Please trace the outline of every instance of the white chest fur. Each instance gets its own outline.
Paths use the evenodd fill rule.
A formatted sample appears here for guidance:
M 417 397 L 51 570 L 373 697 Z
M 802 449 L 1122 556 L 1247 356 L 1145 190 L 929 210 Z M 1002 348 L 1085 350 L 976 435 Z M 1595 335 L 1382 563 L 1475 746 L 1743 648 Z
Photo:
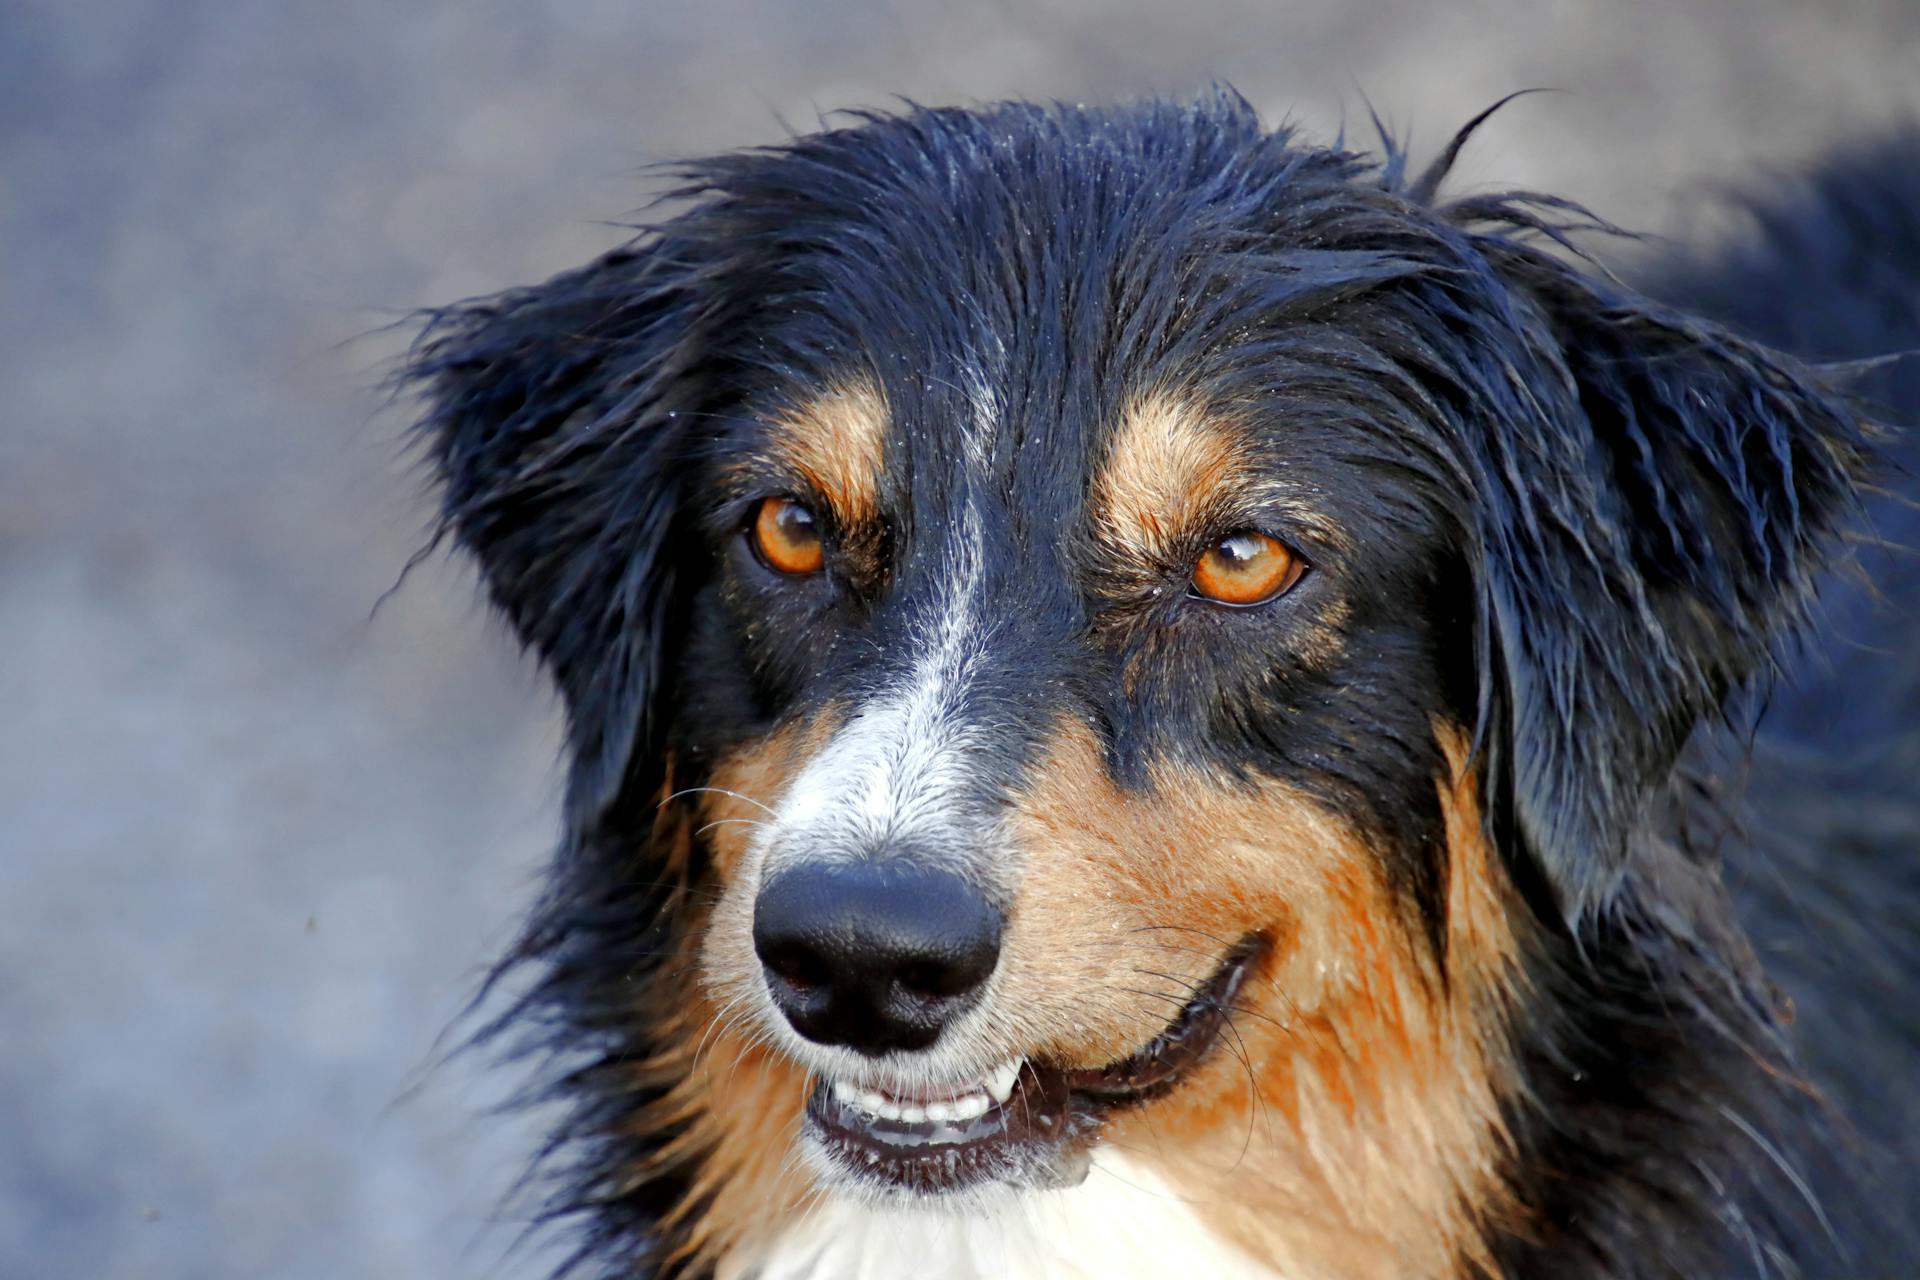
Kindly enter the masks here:
M 1209 1280 L 1282 1280 L 1279 1276 L 1206 1227 L 1189 1203 L 1149 1170 L 1110 1150 L 1099 1150 L 1086 1182 L 1069 1190 L 988 1196 L 967 1204 L 930 1208 L 875 1205 L 834 1197 L 813 1206 L 804 1217 L 767 1238 L 750 1243 L 723 1261 L 718 1280 L 1163 1280 L 1169 1277 L 1205 1277 Z

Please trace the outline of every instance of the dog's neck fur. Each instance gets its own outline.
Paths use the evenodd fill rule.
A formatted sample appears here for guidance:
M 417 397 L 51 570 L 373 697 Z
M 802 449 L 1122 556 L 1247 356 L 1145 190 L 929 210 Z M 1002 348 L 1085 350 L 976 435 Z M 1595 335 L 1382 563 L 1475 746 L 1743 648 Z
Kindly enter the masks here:
M 717 1280 L 892 1280 L 907 1270 L 923 1280 L 1156 1280 L 1180 1274 L 1232 1280 L 1286 1280 L 1208 1228 L 1176 1189 L 1111 1147 L 1097 1150 L 1086 1182 L 1067 1190 L 995 1194 L 948 1209 L 873 1205 L 831 1196 L 763 1238 L 746 1241 L 720 1262 Z

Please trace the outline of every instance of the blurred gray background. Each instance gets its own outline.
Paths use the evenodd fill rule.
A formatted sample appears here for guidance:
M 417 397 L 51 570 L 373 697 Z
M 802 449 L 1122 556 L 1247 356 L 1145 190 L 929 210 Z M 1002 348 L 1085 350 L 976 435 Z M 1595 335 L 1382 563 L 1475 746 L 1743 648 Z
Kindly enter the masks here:
M 378 384 L 406 336 L 378 330 L 411 308 L 539 278 L 611 246 L 647 193 L 644 163 L 773 139 L 835 107 L 1039 96 L 1086 101 L 1232 81 L 1268 113 L 1327 137 L 1371 102 L 1427 156 L 1472 112 L 1517 87 L 1560 87 L 1509 107 L 1467 154 L 1462 182 L 1543 186 L 1643 230 L 1712 235 L 1711 193 L 1920 107 L 1920 5 L 1908 0 L 1542 0 L 1510 5 L 1383 0 L 823 1 L 377 3 L 373 0 L 0 0 L 0 1278 L 537 1276 L 553 1255 L 513 1246 L 524 1209 L 505 1199 L 538 1126 L 484 1115 L 513 1081 L 471 1059 L 436 1067 L 434 1046 L 526 905 L 555 818 L 555 704 L 483 609 L 465 568 L 433 558 L 373 615 L 422 535 L 428 511 Z

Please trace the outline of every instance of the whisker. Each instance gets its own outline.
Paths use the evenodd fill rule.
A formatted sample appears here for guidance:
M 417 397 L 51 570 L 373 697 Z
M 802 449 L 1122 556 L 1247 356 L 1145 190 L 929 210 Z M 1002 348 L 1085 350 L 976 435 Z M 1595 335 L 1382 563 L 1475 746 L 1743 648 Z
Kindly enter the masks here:
M 779 815 L 773 808 L 754 798 L 730 789 L 712 786 L 695 786 L 675 791 L 664 798 L 658 807 L 663 808 L 674 800 L 684 796 L 705 793 L 720 794 L 744 801 L 757 807 L 776 820 Z
M 1146 976 L 1162 979 L 1186 990 L 1190 997 L 1198 994 L 1210 979 L 1191 980 L 1163 972 L 1133 968 L 1133 972 Z
M 1295 1034 L 1295 1030 L 1287 1024 L 1269 1015 L 1235 1002 L 1226 1007 L 1228 1014 L 1243 1014 L 1267 1023 L 1290 1036 Z M 1287 999 L 1283 993 L 1282 998 Z M 1288 1003 L 1293 1004 L 1289 998 Z
M 671 890 L 684 893 L 690 897 L 719 901 L 721 891 L 711 887 L 693 885 L 684 880 L 660 880 L 624 879 L 610 883 L 609 887 L 615 890 L 644 889 Z
M 754 827 L 770 827 L 774 824 L 764 819 L 734 817 L 714 820 L 703 825 L 693 833 L 697 837 L 712 829 L 723 825 L 736 824 L 748 825 Z
M 1251 1149 L 1255 1122 L 1258 1115 L 1267 1111 L 1243 1036 L 1233 1019 L 1232 1008 L 1223 1008 L 1224 1029 L 1232 1032 L 1236 1055 L 1242 1064 L 1246 1076 L 1249 1093 L 1248 1123 L 1241 1151 L 1228 1172 L 1237 1171 L 1245 1161 Z M 1269 1131 L 1271 1134 L 1271 1118 L 1269 1114 Z
M 1115 987 L 1114 990 L 1125 993 L 1164 1001 L 1180 1009 L 1184 1010 L 1188 1002 L 1181 999 L 1177 996 L 1161 992 L 1155 992 L 1127 987 Z
M 1175 931 L 1192 933 L 1209 940 L 1224 949 L 1231 949 L 1237 941 L 1225 939 L 1193 926 L 1170 924 L 1156 924 L 1136 927 L 1132 932 Z
M 1121 945 L 1142 946 L 1157 950 L 1165 950 L 1207 957 L 1218 963 L 1221 954 L 1217 949 L 1186 946 L 1173 942 L 1154 941 L 1150 942 L 1129 942 Z
M 744 992 L 733 997 L 718 1011 L 708 1024 L 690 1064 L 689 1075 L 697 1074 L 699 1068 L 700 1060 L 712 1040 L 725 1034 L 730 1015 L 747 997 Z

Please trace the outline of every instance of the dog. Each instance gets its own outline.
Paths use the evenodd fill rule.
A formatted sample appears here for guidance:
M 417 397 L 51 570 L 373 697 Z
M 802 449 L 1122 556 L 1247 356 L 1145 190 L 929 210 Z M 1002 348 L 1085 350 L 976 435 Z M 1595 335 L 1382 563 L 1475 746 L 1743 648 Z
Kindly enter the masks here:
M 902 110 L 683 168 L 678 212 L 580 271 L 431 313 L 406 365 L 448 535 L 477 563 L 491 599 L 561 691 L 567 718 L 564 832 L 545 894 L 504 968 L 536 976 L 495 1032 L 556 1055 L 568 1117 L 547 1155 L 576 1273 L 685 1277 L 1660 1277 L 1920 1274 L 1914 1237 L 1920 885 L 1913 647 L 1897 618 L 1914 573 L 1894 552 L 1906 510 L 1880 497 L 1906 448 L 1888 427 L 1920 405 L 1910 367 L 1862 360 L 1920 345 L 1920 145 L 1903 138 L 1837 161 L 1766 206 L 1750 241 L 1695 259 L 1671 252 L 1630 286 L 1589 258 L 1589 214 L 1541 194 L 1444 195 L 1445 174 L 1478 119 L 1423 173 L 1388 139 L 1380 158 L 1308 144 L 1223 89 L 1190 102 Z M 1809 615 L 1854 637 L 1823 652 L 1803 640 Z M 1892 595 L 1863 604 L 1861 565 Z

